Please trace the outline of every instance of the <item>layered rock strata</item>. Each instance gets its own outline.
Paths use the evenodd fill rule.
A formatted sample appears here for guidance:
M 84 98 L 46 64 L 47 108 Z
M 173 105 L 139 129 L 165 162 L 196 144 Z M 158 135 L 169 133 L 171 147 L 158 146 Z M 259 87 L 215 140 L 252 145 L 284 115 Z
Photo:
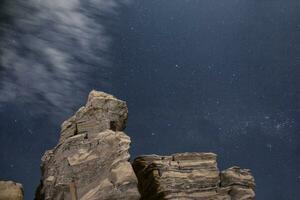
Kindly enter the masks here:
M 225 188 L 229 188 L 229 193 L 231 197 L 232 200 L 251 200 L 255 198 L 255 191 L 254 193 L 255 185 L 254 178 L 251 173 L 249 169 L 242 169 L 239 167 L 235 166 L 221 172 L 221 184 L 220 186 Z
M 79 109 L 76 114 L 62 124 L 61 135 L 58 145 L 53 149 L 46 152 L 42 159 L 42 177 L 41 184 L 36 194 L 36 199 L 67 200 L 115 200 L 113 199 L 136 200 L 140 198 L 137 186 L 137 180 L 131 165 L 128 161 L 130 157 L 128 151 L 130 144 L 130 139 L 123 131 L 128 113 L 127 107 L 125 102 L 117 99 L 111 95 L 101 92 L 92 91 L 89 95 L 86 106 Z
M 23 188 L 21 184 L 13 182 L 14 181 L 0 181 L 0 200 L 23 200 Z
M 249 170 L 241 169 L 236 166 L 222 172 L 218 170 L 216 159 L 216 155 L 212 153 L 179 153 L 169 156 L 147 155 L 136 158 L 133 163 L 134 169 L 139 181 L 139 190 L 141 194 L 141 200 L 148 200 L 170 199 L 183 200 L 252 200 L 255 198 L 254 189 L 255 187 L 254 180 Z

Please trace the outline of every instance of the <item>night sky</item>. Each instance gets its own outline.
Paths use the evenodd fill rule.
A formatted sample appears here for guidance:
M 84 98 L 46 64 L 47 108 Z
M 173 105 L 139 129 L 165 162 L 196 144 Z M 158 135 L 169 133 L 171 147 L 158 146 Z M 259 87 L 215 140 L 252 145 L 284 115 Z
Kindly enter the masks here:
M 229 0 L 225 1 L 213 0 L 137 0 L 133 1 L 77 0 L 0 0 L 0 178 L 21 182 L 25 189 L 26 200 L 32 199 L 40 178 L 39 162 L 45 150 L 52 148 L 58 142 L 60 124 L 85 103 L 88 93 L 92 89 L 108 92 L 127 102 L 129 109 L 129 119 L 125 132 L 132 138 L 131 157 L 143 154 L 166 154 L 189 151 L 217 152 L 220 170 L 235 165 L 251 169 L 255 177 L 257 185 L 257 200 L 300 200 L 300 4 L 299 0 Z

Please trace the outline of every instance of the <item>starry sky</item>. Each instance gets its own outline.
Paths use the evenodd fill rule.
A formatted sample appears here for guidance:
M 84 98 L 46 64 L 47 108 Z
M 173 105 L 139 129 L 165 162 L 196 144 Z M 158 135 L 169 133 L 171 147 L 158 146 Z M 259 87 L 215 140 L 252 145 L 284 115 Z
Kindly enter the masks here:
M 256 179 L 257 187 L 257 200 L 298 200 L 300 196 L 300 17 L 300 2 L 296 0 L 229 0 L 225 1 L 211 0 L 136 0 L 128 1 L 84 0 L 1 0 L 0 6 L 0 178 L 20 182 L 24 185 L 26 200 L 32 199 L 40 177 L 39 163 L 44 151 L 53 147 L 57 142 L 61 123 L 83 105 L 90 90 L 95 89 L 110 93 L 127 102 L 129 109 L 129 119 L 125 132 L 132 138 L 131 153 L 132 157 L 142 154 L 169 154 L 177 152 L 194 151 L 214 152 L 218 154 L 219 169 L 223 169 L 235 165 L 251 169 Z

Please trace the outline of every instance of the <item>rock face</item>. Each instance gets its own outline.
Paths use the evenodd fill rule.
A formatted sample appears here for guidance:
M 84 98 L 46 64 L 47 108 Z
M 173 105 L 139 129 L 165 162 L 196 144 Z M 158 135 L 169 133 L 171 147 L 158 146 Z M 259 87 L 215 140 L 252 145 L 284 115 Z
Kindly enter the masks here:
M 238 167 L 232 167 L 228 169 L 221 172 L 221 187 L 228 188 L 230 189 L 229 192 L 230 195 L 232 200 L 250 200 L 254 199 L 255 195 L 254 191 L 255 187 L 254 179 L 252 175 L 248 169 L 241 169 Z
M 0 200 L 23 200 L 23 188 L 21 184 L 10 181 L 0 181 Z
M 62 124 L 61 135 L 58 145 L 53 149 L 46 152 L 42 159 L 42 180 L 36 194 L 36 199 L 67 200 L 104 200 L 125 199 L 136 200 L 140 198 L 137 186 L 137 180 L 131 165 L 128 161 L 130 157 L 128 151 L 130 144 L 130 139 L 125 133 L 121 132 L 124 128 L 128 112 L 127 107 L 125 102 L 105 93 L 93 91 L 89 95 L 86 106 L 79 109 L 74 116 Z
M 147 155 L 136 158 L 133 163 L 133 166 L 139 181 L 139 190 L 141 194 L 141 200 L 148 200 L 171 199 L 190 200 L 252 200 L 255 198 L 254 187 L 255 189 L 254 179 L 248 170 L 233 167 L 221 172 L 217 169 L 216 155 L 212 153 L 179 153 L 169 156 Z

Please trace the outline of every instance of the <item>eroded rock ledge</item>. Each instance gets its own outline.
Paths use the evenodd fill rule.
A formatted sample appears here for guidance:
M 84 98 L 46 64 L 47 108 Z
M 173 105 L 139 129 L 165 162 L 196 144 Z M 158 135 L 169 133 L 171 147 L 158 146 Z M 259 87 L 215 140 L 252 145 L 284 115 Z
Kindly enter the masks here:
M 238 167 L 233 167 L 221 172 L 218 170 L 216 159 L 216 155 L 212 153 L 180 153 L 169 156 L 147 155 L 136 158 L 133 163 L 133 166 L 139 181 L 139 190 L 142 195 L 141 200 L 148 200 L 173 199 L 195 200 L 252 200 L 255 196 L 254 189 L 255 187 L 254 180 L 249 170 L 241 169 Z
M 180 153 L 169 156 L 147 155 L 136 158 L 132 164 L 129 162 L 130 156 L 128 152 L 130 145 L 130 138 L 123 132 L 128 114 L 128 110 L 125 102 L 118 99 L 111 95 L 102 92 L 92 91 L 85 106 L 80 108 L 74 115 L 62 124 L 60 138 L 56 147 L 46 152 L 42 158 L 41 168 L 42 172 L 41 183 L 36 192 L 36 200 L 118 200 L 159 200 L 163 199 L 184 200 L 253 200 L 255 196 L 254 190 L 255 186 L 254 179 L 249 170 L 233 167 L 221 172 L 217 166 L 216 155 L 212 153 Z M 0 182 L 0 200 L 22 200 L 23 196 L 22 190 L 20 185 L 10 183 L 8 184 Z M 6 194 L 9 198 L 3 198 Z

